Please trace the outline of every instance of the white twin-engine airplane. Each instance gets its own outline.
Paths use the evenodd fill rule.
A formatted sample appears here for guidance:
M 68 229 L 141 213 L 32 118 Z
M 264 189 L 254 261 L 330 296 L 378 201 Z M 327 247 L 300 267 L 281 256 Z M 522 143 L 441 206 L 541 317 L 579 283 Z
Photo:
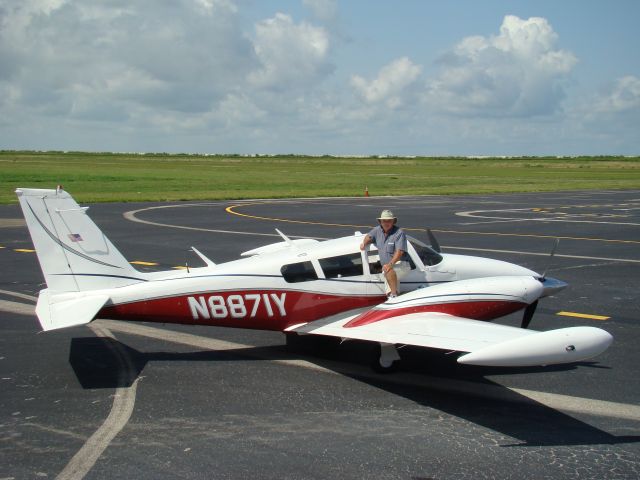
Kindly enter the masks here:
M 379 370 L 391 369 L 399 358 L 397 346 L 409 345 L 460 352 L 458 363 L 488 366 L 532 366 L 576 362 L 601 354 L 610 345 L 613 336 L 595 327 L 574 327 L 538 332 L 527 329 L 539 299 L 563 289 L 567 284 L 514 264 L 485 258 L 440 253 L 436 240 L 431 237 L 432 248 L 409 236 L 408 251 L 412 271 L 402 278 L 399 297 L 387 299 L 376 248 L 360 251 L 361 234 L 321 242 L 311 239 L 292 240 L 280 233 L 284 241 L 242 253 L 242 258 L 217 265 L 193 247 L 207 266 L 185 270 L 145 273 L 135 270 L 68 193 L 59 188 L 54 190 L 20 188 L 16 190 L 48 288 L 41 290 L 35 310 L 44 331 L 86 324 L 97 317 L 122 320 L 207 325 L 282 331 L 291 335 L 317 335 L 368 341 L 381 345 L 375 363 Z M 524 308 L 523 329 L 488 322 Z

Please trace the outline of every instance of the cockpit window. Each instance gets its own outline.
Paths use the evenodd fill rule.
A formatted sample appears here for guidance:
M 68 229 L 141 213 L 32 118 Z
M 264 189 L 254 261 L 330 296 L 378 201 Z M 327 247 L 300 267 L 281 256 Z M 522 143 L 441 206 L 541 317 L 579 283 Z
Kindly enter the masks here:
M 317 274 L 311 262 L 307 261 L 282 266 L 281 272 L 286 282 L 291 283 L 295 283 L 314 280 L 318 279 Z
M 441 255 L 436 252 L 428 246 L 414 239 L 410 239 L 409 241 L 412 245 L 416 251 L 424 266 L 433 266 L 439 264 L 443 259 Z
M 362 258 L 359 252 L 358 253 L 350 254 L 320 259 L 319 262 L 321 267 L 324 272 L 326 278 L 337 278 L 363 275 L 363 269 Z

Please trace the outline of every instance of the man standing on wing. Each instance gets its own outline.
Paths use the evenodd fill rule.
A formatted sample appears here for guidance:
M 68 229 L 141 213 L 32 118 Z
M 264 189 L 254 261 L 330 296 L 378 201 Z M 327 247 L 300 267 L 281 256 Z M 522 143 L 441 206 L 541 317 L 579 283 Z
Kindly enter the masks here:
M 410 266 L 406 260 L 407 244 L 406 236 L 403 230 L 396 226 L 397 219 L 390 210 L 383 210 L 378 220 L 379 225 L 373 228 L 364 238 L 359 249 L 364 250 L 371 242 L 378 248 L 379 256 L 386 282 L 388 298 L 395 298 L 398 294 L 399 279 L 410 270 Z

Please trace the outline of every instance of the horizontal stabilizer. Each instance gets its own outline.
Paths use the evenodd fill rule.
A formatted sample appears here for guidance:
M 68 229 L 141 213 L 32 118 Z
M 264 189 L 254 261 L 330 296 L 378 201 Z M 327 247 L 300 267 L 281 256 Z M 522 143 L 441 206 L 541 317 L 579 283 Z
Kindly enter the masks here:
M 67 293 L 61 294 L 52 294 L 46 289 L 40 292 L 36 309 L 36 313 L 44 332 L 45 331 L 86 324 L 92 321 L 96 315 L 109 299 L 109 295 L 99 294 L 94 295 L 72 294 Z

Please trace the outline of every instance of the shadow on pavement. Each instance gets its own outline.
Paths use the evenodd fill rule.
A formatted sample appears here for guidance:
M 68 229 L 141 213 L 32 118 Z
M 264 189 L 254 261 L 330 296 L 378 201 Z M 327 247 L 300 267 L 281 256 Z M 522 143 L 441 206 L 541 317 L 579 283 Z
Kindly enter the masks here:
M 640 441 L 640 436 L 615 436 L 485 378 L 485 376 L 498 374 L 506 369 L 471 367 L 457 364 L 454 357 L 431 351 L 408 351 L 402 353 L 408 370 L 386 375 L 374 373 L 363 360 L 370 354 L 371 345 L 363 342 L 354 342 L 347 345 L 328 347 L 324 343 L 322 352 L 309 348 L 314 357 L 307 352 L 301 355 L 282 345 L 263 347 L 251 347 L 222 351 L 196 351 L 185 353 L 169 352 L 140 352 L 112 338 L 85 337 L 72 339 L 69 360 L 83 389 L 130 387 L 148 362 L 159 361 L 213 362 L 227 360 L 230 356 L 240 361 L 257 361 L 266 360 L 285 363 L 303 360 L 308 368 L 326 369 L 358 380 L 380 389 L 405 398 L 425 407 L 435 409 L 503 434 L 518 441 L 502 446 L 554 446 L 635 443 Z M 544 368 L 508 369 L 508 373 L 523 373 L 539 371 L 570 370 L 580 367 L 594 368 L 593 364 L 585 363 Z M 126 364 L 113 352 L 123 352 L 128 358 Z

